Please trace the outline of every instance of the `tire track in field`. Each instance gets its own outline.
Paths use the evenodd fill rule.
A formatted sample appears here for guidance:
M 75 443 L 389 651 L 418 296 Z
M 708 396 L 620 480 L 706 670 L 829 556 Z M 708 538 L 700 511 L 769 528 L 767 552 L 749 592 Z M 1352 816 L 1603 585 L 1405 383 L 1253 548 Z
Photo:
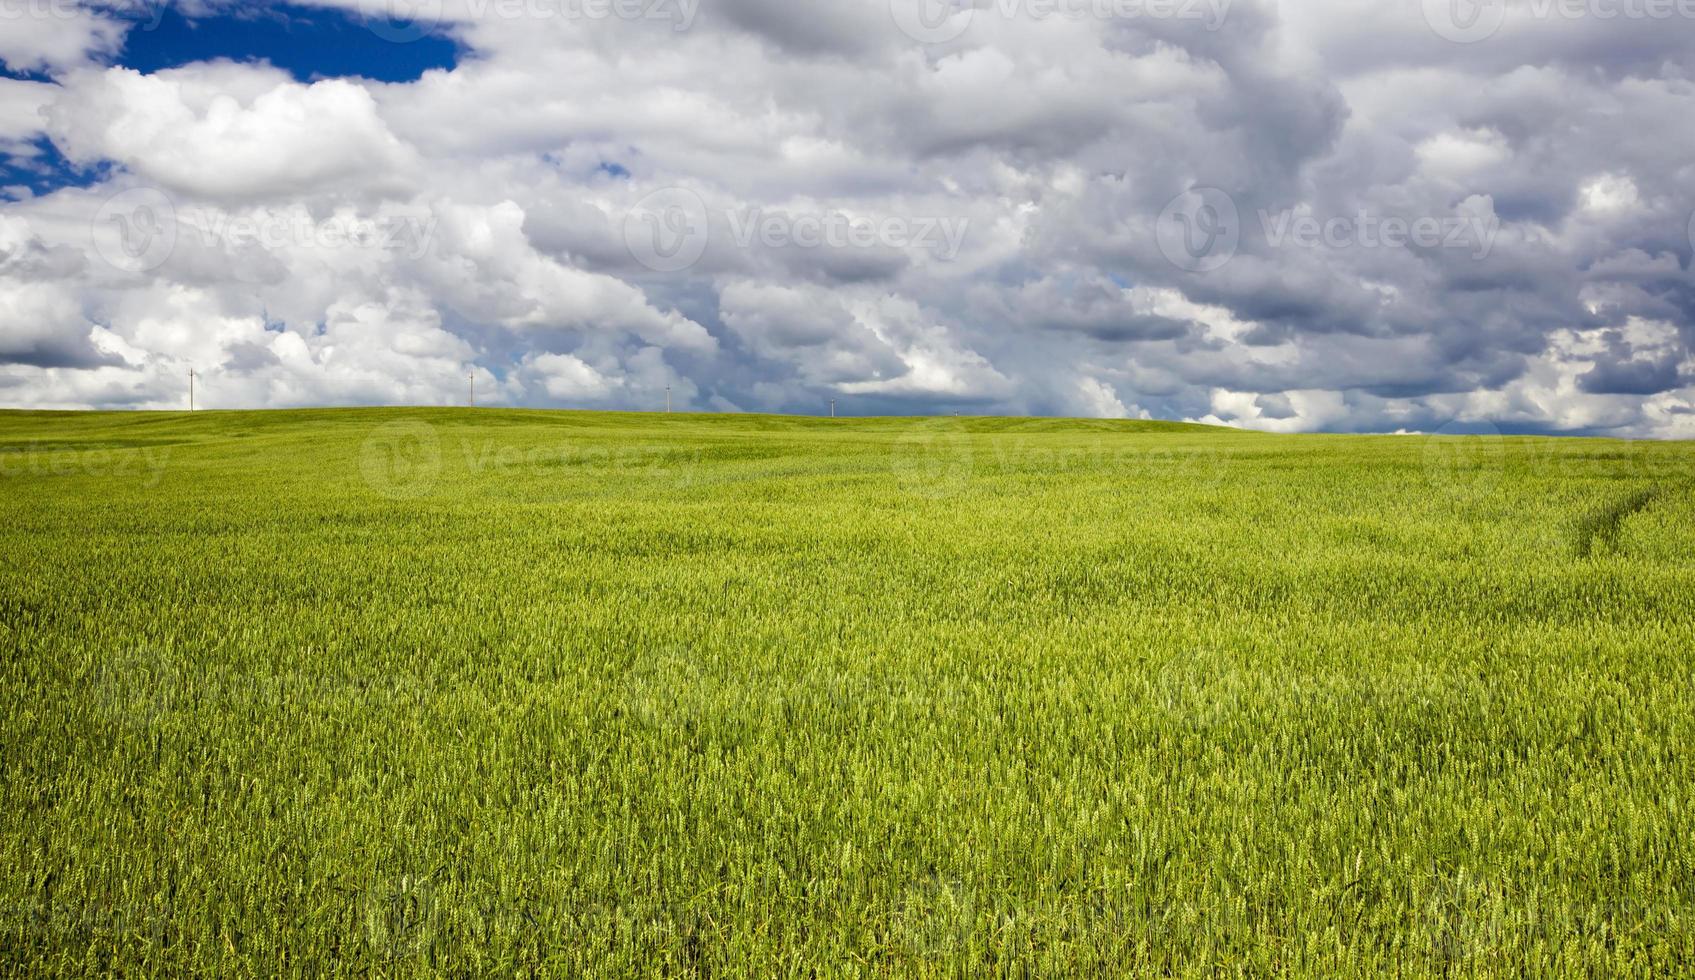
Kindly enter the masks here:
M 1574 544 L 1575 555 L 1579 558 L 1588 558 L 1593 556 L 1597 544 L 1605 545 L 1610 550 L 1616 549 L 1623 521 L 1632 515 L 1643 510 L 1664 492 L 1663 486 L 1655 485 L 1637 491 L 1585 516 L 1577 523 Z

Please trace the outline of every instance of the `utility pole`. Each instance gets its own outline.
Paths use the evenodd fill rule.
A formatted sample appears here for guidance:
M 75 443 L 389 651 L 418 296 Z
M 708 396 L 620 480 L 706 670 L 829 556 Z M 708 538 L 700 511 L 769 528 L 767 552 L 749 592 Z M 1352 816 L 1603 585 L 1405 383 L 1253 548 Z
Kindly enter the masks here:
M 191 368 L 189 371 L 189 410 L 192 414 L 195 410 L 195 395 L 194 391 L 195 383 L 195 371 Z

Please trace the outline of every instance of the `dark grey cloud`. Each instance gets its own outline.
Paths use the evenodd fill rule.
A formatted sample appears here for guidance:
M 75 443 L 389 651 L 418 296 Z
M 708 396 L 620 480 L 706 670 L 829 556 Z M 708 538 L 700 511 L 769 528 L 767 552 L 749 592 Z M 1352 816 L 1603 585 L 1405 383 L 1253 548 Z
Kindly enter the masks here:
M 1258 396 L 1255 400 L 1255 404 L 1262 418 L 1280 421 L 1298 417 L 1298 412 L 1288 397 L 1282 394 L 1265 394 Z
M 1584 391 L 1595 394 L 1652 395 L 1673 389 L 1680 384 L 1679 358 L 1673 356 L 1664 356 L 1649 360 L 1605 361 L 1579 377 L 1579 384 Z
M 122 363 L 116 356 L 96 350 L 85 339 L 72 336 L 52 337 L 4 336 L 15 331 L 21 333 L 28 325 L 0 322 L 0 365 L 16 365 L 40 368 L 64 368 L 89 369 Z

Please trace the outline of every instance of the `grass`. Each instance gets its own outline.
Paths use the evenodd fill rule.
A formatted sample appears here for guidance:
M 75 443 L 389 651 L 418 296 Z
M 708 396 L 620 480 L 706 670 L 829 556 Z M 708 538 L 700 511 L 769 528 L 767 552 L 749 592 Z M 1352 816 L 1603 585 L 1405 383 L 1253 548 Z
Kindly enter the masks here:
M 853 420 L 442 410 L 176 414 L 0 413 L 0 727 L 0 972 L 25 975 L 1363 976 L 1671 975 L 1695 971 L 1695 676 L 1695 453 L 1689 446 L 1583 440 L 1274 436 L 1162 423 L 993 419 Z

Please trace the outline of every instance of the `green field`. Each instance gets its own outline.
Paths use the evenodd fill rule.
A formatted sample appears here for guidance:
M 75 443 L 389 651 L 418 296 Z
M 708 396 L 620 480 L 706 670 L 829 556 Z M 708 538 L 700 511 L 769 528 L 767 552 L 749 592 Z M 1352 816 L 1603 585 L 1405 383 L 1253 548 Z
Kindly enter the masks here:
M 979 976 L 1688 975 L 1695 951 L 1695 447 L 1588 440 L 1266 435 L 1161 423 L 986 419 L 860 420 L 459 410 L 344 410 L 261 413 L 0 414 L 0 642 L 5 702 L 0 812 L 0 967 L 6 975 Z

